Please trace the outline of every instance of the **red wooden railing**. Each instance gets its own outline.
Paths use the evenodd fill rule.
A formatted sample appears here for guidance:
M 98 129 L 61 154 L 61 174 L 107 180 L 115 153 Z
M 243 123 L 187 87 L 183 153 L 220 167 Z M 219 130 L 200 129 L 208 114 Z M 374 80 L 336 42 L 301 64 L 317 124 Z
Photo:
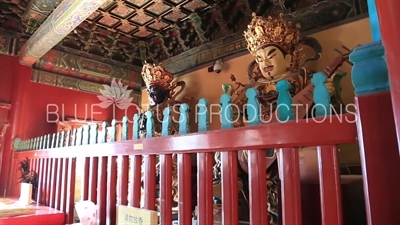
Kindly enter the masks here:
M 14 153 L 15 163 L 27 157 L 31 160 L 31 165 L 39 174 L 39 184 L 36 201 L 65 212 L 67 224 L 73 223 L 75 180 L 75 173 L 77 169 L 77 159 L 84 161 L 81 191 L 81 199 L 89 199 L 99 206 L 99 224 L 116 224 L 116 205 L 127 205 L 140 208 L 141 192 L 141 178 L 144 173 L 144 209 L 155 210 L 156 187 L 155 174 L 156 155 L 160 155 L 161 172 L 160 179 L 160 197 L 161 201 L 160 225 L 172 224 L 171 195 L 172 154 L 178 154 L 179 206 L 179 224 L 192 224 L 192 213 L 191 154 L 197 154 L 197 192 L 198 224 L 205 225 L 213 224 L 212 180 L 213 152 L 222 152 L 222 195 L 223 225 L 238 225 L 237 156 L 239 150 L 250 149 L 248 163 L 249 172 L 250 208 L 250 225 L 268 224 L 266 198 L 266 160 L 264 148 L 279 148 L 279 170 L 281 182 L 281 223 L 287 225 L 302 224 L 298 146 L 318 146 L 318 152 L 322 224 L 342 224 L 342 215 L 338 160 L 337 160 L 335 144 L 356 143 L 356 124 L 347 121 L 355 121 L 354 115 L 344 114 L 341 119 L 335 116 L 322 122 L 302 120 L 296 122 L 276 123 L 184 135 L 141 139 L 142 140 L 126 140 L 109 143 L 87 144 L 66 147 L 50 146 L 43 147 L 57 147 L 52 149 L 30 150 L 30 143 L 24 145 L 23 151 Z M 145 170 L 141 171 L 142 157 L 144 157 Z M 13 194 L 18 196 L 18 189 L 16 184 Z M 17 183 L 15 175 L 12 183 Z

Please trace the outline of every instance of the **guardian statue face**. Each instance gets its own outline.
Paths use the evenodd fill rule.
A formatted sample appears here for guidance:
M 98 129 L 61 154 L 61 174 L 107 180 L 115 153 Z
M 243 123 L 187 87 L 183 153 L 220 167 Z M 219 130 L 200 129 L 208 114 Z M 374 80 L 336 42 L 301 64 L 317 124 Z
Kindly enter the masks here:
M 173 75 L 164 69 L 161 65 L 157 65 L 146 63 L 143 66 L 141 75 L 146 85 L 150 106 L 154 106 L 160 104 L 169 98 L 170 93 L 171 89 L 171 83 L 173 79 Z
M 300 40 L 300 36 L 299 25 L 293 26 L 290 21 L 286 21 L 281 13 L 279 18 L 274 19 L 271 17 L 266 18 L 258 16 L 253 13 L 253 18 L 248 26 L 248 29 L 244 32 L 244 36 L 247 42 L 247 47 L 249 51 L 254 57 L 259 66 L 259 68 L 266 80 L 275 80 L 282 76 L 296 66 L 298 60 L 295 53 Z
M 149 85 L 149 86 L 147 89 L 148 97 L 150 106 L 154 106 L 160 104 L 166 100 L 168 98 L 169 94 L 169 90 L 166 90 L 162 87 L 158 85 Z
M 288 71 L 292 66 L 292 55 L 288 53 L 280 47 L 276 45 L 270 44 L 272 45 L 267 45 L 263 47 L 256 51 L 255 60 L 257 63 L 261 72 L 266 80 L 270 80 L 277 79 Z

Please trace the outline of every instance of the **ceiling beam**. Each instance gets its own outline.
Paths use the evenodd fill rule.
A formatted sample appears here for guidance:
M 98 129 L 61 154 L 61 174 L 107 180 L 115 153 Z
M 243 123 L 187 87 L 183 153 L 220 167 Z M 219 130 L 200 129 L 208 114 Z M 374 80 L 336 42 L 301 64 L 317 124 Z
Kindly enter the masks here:
M 22 47 L 20 55 L 20 63 L 24 65 L 31 66 L 46 53 L 61 41 L 66 36 L 71 32 L 81 23 L 103 4 L 107 0 L 64 0 L 51 14 L 37 30 Z
M 26 8 L 26 10 L 22 15 L 22 20 L 24 28 L 23 32 L 27 34 L 32 35 L 38 26 L 42 24 L 43 22 L 51 13 L 61 1 L 62 0 L 55 0 L 51 1 L 45 0 L 30 0 Z

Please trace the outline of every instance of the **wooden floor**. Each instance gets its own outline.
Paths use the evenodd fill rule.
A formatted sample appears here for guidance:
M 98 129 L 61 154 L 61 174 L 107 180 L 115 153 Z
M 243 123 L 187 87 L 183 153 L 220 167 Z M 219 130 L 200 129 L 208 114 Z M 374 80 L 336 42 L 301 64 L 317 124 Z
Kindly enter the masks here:
M 6 217 L 0 217 L 0 225 L 14 225 L 18 224 L 41 225 L 64 225 L 64 221 L 65 217 L 63 212 L 53 209 L 49 207 L 33 204 L 26 208 L 30 210 L 24 210 L 25 212 L 22 211 L 19 215 L 15 215 Z M 13 204 L 18 201 L 15 199 L 4 198 L 0 198 L 0 202 L 7 205 Z

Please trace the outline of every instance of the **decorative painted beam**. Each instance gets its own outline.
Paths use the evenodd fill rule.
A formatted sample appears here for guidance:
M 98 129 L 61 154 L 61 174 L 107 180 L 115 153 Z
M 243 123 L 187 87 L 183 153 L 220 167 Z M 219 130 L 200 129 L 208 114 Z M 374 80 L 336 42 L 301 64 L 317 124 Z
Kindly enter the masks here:
M 69 0 L 64 0 L 43 23 L 39 28 L 24 45 L 21 50 L 20 59 L 20 63 L 31 67 L 35 62 L 56 45 L 66 36 L 71 32 L 105 2 L 107 0 L 87 0 L 83 1 Z
M 86 56 L 86 57 L 64 52 L 53 49 L 48 52 L 33 65 L 33 69 L 74 77 L 97 83 L 110 83 L 115 78 L 119 80 L 124 84 L 136 90 L 139 90 L 141 85 L 141 78 L 140 71 L 125 68 L 121 66 L 103 62 L 94 59 Z
M 10 55 L 14 56 L 18 54 L 21 38 L 15 33 L 14 33 L 7 31 L 4 29 L 0 28 L 0 54 Z
M 32 35 L 38 26 L 39 25 L 40 26 L 43 22 L 51 13 L 61 1 L 61 0 L 50 1 L 46 0 L 30 0 L 26 8 L 27 8 L 22 16 L 22 19 L 24 27 L 24 32 L 28 34 Z
M 43 84 L 67 89 L 89 93 L 98 95 L 102 95 L 100 90 L 104 90 L 104 85 L 97 83 L 76 78 L 57 74 L 49 72 L 32 69 L 31 82 Z M 130 94 L 134 101 L 139 102 L 141 101 L 141 91 L 133 90 Z

